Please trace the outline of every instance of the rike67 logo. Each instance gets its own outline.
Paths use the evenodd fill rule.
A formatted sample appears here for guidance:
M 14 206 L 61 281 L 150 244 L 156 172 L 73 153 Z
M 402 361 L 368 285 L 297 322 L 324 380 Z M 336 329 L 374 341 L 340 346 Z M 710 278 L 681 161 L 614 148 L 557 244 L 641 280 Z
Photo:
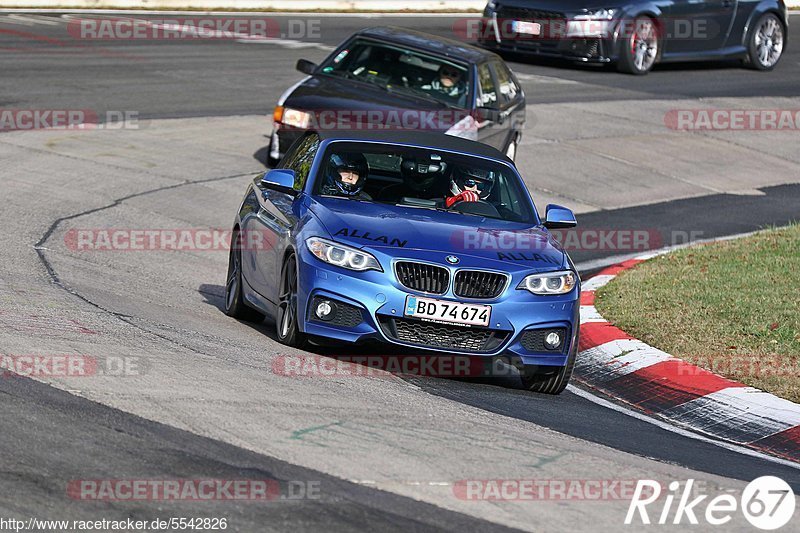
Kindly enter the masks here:
M 711 526 L 722 526 L 729 523 L 739 511 L 752 526 L 761 530 L 776 530 L 788 524 L 792 518 L 795 510 L 795 495 L 790 485 L 780 478 L 772 476 L 764 476 L 751 481 L 742 492 L 740 499 L 731 494 L 721 494 L 710 499 L 706 493 L 698 495 L 694 488 L 694 479 L 689 479 L 682 488 L 680 481 L 674 481 L 669 484 L 667 493 L 663 497 L 661 484 L 653 480 L 639 480 L 625 518 L 626 526 L 636 523 L 647 524 L 699 524 L 698 516 Z

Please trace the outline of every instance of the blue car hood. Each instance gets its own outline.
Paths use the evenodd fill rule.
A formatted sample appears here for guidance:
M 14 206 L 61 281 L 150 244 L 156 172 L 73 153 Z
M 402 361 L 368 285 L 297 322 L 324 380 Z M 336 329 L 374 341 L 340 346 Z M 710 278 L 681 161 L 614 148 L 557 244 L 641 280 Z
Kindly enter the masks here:
M 512 263 L 524 268 L 550 270 L 566 266 L 565 255 L 560 246 L 545 229 L 524 224 L 455 213 L 333 198 L 314 197 L 311 202 L 310 209 L 330 234 L 332 240 L 360 248 L 380 249 L 384 253 L 397 256 L 408 250 L 421 250 L 471 256 L 506 264 Z

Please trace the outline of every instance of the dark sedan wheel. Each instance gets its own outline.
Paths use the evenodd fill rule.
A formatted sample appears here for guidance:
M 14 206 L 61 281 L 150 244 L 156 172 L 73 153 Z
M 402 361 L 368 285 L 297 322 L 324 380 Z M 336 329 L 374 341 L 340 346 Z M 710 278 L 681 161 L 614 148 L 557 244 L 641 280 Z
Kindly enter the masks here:
M 229 316 L 246 321 L 259 322 L 263 321 L 265 317 L 262 313 L 248 306 L 244 301 L 242 296 L 241 241 L 241 235 L 238 230 L 233 232 L 229 257 L 228 271 L 226 280 L 225 303 L 225 313 Z
M 659 51 L 659 40 L 658 31 L 654 20 L 648 17 L 637 17 L 634 22 L 633 27 L 627 30 L 630 34 L 621 41 L 620 57 L 618 65 L 619 70 L 626 73 L 641 75 L 649 72 L 657 60 Z
M 284 264 L 281 275 L 278 309 L 276 320 L 277 334 L 280 343 L 297 348 L 303 347 L 306 343 L 306 339 L 303 333 L 299 331 L 297 315 L 298 308 L 297 301 L 297 272 L 296 257 L 292 255 L 287 258 Z
M 523 386 L 529 390 L 537 393 L 557 395 L 564 391 L 568 384 L 572 375 L 575 363 L 577 351 L 577 341 L 568 358 L 567 364 L 555 372 L 549 372 L 543 373 L 540 368 L 533 366 L 524 366 L 520 371 Z
M 748 41 L 748 62 L 754 69 L 765 71 L 772 70 L 778 63 L 783 53 L 785 42 L 785 32 L 783 24 L 774 13 L 767 13 L 758 20 L 751 31 Z

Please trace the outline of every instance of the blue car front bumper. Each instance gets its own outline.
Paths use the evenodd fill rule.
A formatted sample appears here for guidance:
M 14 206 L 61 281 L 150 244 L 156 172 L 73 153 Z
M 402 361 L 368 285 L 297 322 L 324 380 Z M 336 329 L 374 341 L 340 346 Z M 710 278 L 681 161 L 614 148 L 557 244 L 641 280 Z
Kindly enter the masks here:
M 454 297 L 451 288 L 441 296 L 426 295 L 409 289 L 401 285 L 395 275 L 393 264 L 397 257 L 370 250 L 383 265 L 384 271 L 355 272 L 330 265 L 315 258 L 302 243 L 298 248 L 298 318 L 300 329 L 308 335 L 352 343 L 379 341 L 401 346 L 455 354 L 459 353 L 484 356 L 516 356 L 526 365 L 560 367 L 566 365 L 568 356 L 577 341 L 579 317 L 579 285 L 568 294 L 557 296 L 538 296 L 516 288 L 527 272 L 509 272 L 512 278 L 499 298 L 485 300 L 472 300 Z M 445 300 L 491 305 L 491 320 L 488 328 L 452 326 L 403 317 L 407 295 L 419 295 Z M 454 272 L 463 268 L 485 269 L 487 265 L 478 258 L 463 257 L 462 263 L 455 267 L 440 263 L 443 254 L 418 250 L 403 250 L 403 259 L 433 262 Z M 314 315 L 311 303 L 317 298 L 323 298 L 343 305 L 338 308 L 346 311 L 346 319 L 336 324 L 319 319 Z M 560 329 L 565 340 L 557 350 L 547 350 L 537 342 L 543 329 Z

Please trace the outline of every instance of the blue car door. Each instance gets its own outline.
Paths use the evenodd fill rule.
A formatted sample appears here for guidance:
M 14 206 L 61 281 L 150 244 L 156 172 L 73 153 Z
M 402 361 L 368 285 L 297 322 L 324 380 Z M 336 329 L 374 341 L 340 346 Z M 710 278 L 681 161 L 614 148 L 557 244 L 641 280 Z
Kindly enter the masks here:
M 244 260 L 245 255 L 243 251 L 243 269 L 247 275 L 248 263 L 253 267 L 252 277 L 246 277 L 256 291 L 274 303 L 277 302 L 283 254 L 290 241 L 291 231 L 297 223 L 297 217 L 294 213 L 294 204 L 300 200 L 289 194 L 265 188 L 259 185 L 256 190 L 260 206 L 257 216 L 247 218 L 246 229 L 253 234 L 247 235 L 245 245 L 250 261 Z M 296 179 L 294 189 L 298 191 L 302 190 L 308 177 L 312 163 L 319 145 L 319 137 L 313 133 L 308 133 L 294 143 L 277 167 L 295 171 Z

